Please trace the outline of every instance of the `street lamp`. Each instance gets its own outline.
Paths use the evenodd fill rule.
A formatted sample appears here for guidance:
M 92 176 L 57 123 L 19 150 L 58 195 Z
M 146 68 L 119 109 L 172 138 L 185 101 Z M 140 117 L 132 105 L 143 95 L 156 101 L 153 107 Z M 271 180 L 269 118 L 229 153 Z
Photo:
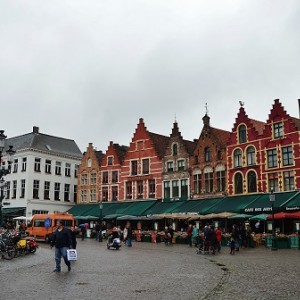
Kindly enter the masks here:
M 271 203 L 272 207 L 272 245 L 271 250 L 278 250 L 277 241 L 277 239 L 275 234 L 275 230 L 274 213 L 274 208 L 275 198 L 275 194 L 273 193 L 273 189 L 271 189 L 271 194 L 269 195 L 269 199 Z
M 100 229 L 99 242 L 101 241 L 102 243 L 102 224 L 103 210 L 103 206 L 102 199 L 100 199 L 99 206 L 99 217 Z
M 8 165 L 7 168 L 3 167 L 2 166 L 2 153 L 4 152 L 5 148 L 5 140 L 7 136 L 4 134 L 4 130 L 0 130 L 0 179 L 1 185 L 0 190 L 1 188 L 0 195 L 0 227 L 1 227 L 3 222 L 2 209 L 2 202 L 4 198 L 4 191 L 3 191 L 6 184 L 3 178 L 6 175 L 10 173 L 11 167 L 11 158 L 15 153 L 14 149 L 13 151 L 13 146 L 9 146 L 9 149 L 5 151 L 7 156 Z

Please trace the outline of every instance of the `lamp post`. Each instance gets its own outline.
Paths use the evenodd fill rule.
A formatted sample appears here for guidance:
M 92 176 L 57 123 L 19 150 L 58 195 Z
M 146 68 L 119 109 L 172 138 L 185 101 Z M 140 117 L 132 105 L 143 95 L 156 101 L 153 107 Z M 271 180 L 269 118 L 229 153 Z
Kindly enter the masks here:
M 272 207 L 272 245 L 271 250 L 278 250 L 277 241 L 277 239 L 275 234 L 275 230 L 274 213 L 274 208 L 275 198 L 275 194 L 273 193 L 273 189 L 271 189 L 271 194 L 269 195 L 269 199 L 271 203 Z
M 99 206 L 99 217 L 100 229 L 99 242 L 101 241 L 102 243 L 102 224 L 103 210 L 103 206 L 102 199 L 100 199 Z
M 0 177 L 1 185 L 0 190 L 1 188 L 0 195 L 0 227 L 1 227 L 3 222 L 2 209 L 2 202 L 4 198 L 4 192 L 3 190 L 6 184 L 3 178 L 6 175 L 10 173 L 11 167 L 11 158 L 15 153 L 12 146 L 9 146 L 9 149 L 5 151 L 8 158 L 7 161 L 8 161 L 8 165 L 7 168 L 2 167 L 2 155 L 5 149 L 5 140 L 7 136 L 4 134 L 4 130 L 0 130 Z

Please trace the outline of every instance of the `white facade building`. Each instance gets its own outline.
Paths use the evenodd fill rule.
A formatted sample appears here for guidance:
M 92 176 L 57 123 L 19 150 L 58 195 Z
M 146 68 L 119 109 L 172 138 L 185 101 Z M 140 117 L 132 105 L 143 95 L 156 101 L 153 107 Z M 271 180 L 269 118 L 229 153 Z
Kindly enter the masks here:
M 26 216 L 28 218 L 37 213 L 43 213 L 64 212 L 70 209 L 77 201 L 77 171 L 82 159 L 82 154 L 74 140 L 56 137 L 40 133 L 38 127 L 34 127 L 31 133 L 7 139 L 5 142 L 7 149 L 11 144 L 16 152 L 12 159 L 11 172 L 4 178 L 7 183 L 5 190 L 5 196 L 2 210 L 4 217 Z M 7 164 L 5 155 L 2 164 Z

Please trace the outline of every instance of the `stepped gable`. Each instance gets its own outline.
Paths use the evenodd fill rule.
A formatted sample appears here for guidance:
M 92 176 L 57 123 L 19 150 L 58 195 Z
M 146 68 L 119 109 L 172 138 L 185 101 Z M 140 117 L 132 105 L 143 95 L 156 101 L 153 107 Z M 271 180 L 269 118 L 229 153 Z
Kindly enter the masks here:
M 210 127 L 210 133 L 213 137 L 214 140 L 222 147 L 226 147 L 228 141 L 230 136 L 230 132 L 225 130 L 220 129 L 212 127 Z
M 21 150 L 30 149 L 34 150 L 38 150 L 49 153 L 57 153 L 71 156 L 75 156 L 80 158 L 82 157 L 82 153 L 77 145 L 74 140 L 53 136 L 45 134 L 39 132 L 39 127 L 34 126 L 32 132 L 27 134 L 21 135 L 16 137 L 8 138 L 5 142 L 6 145 L 12 145 L 16 151 Z
M 120 164 L 122 164 L 123 161 L 129 148 L 128 146 L 120 145 L 116 143 L 114 144 L 113 145 L 114 149 L 118 158 Z

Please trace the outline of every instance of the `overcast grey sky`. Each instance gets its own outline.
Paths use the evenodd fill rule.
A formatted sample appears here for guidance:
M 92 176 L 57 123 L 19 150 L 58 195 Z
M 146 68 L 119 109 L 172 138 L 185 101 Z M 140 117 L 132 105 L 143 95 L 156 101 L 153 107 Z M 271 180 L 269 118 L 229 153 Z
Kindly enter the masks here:
M 83 152 L 91 141 L 97 149 L 106 151 L 110 141 L 128 146 L 141 116 L 150 131 L 165 135 L 170 135 L 175 117 L 184 138 L 191 140 L 200 136 L 206 101 L 212 126 L 231 131 L 239 109 L 239 100 L 243 100 L 249 117 L 263 121 L 267 119 L 274 100 L 279 97 L 289 114 L 295 117 L 299 116 L 297 100 L 300 96 L 300 22 L 299 15 L 300 1 L 254 0 L 245 1 L 202 0 L 135 0 L 62 0 L 52 1 L 30 0 L 22 1 L 2 0 L 0 4 L 0 73 L 1 127 L 8 137 L 30 133 L 33 126 L 39 126 L 42 133 L 74 139 Z

